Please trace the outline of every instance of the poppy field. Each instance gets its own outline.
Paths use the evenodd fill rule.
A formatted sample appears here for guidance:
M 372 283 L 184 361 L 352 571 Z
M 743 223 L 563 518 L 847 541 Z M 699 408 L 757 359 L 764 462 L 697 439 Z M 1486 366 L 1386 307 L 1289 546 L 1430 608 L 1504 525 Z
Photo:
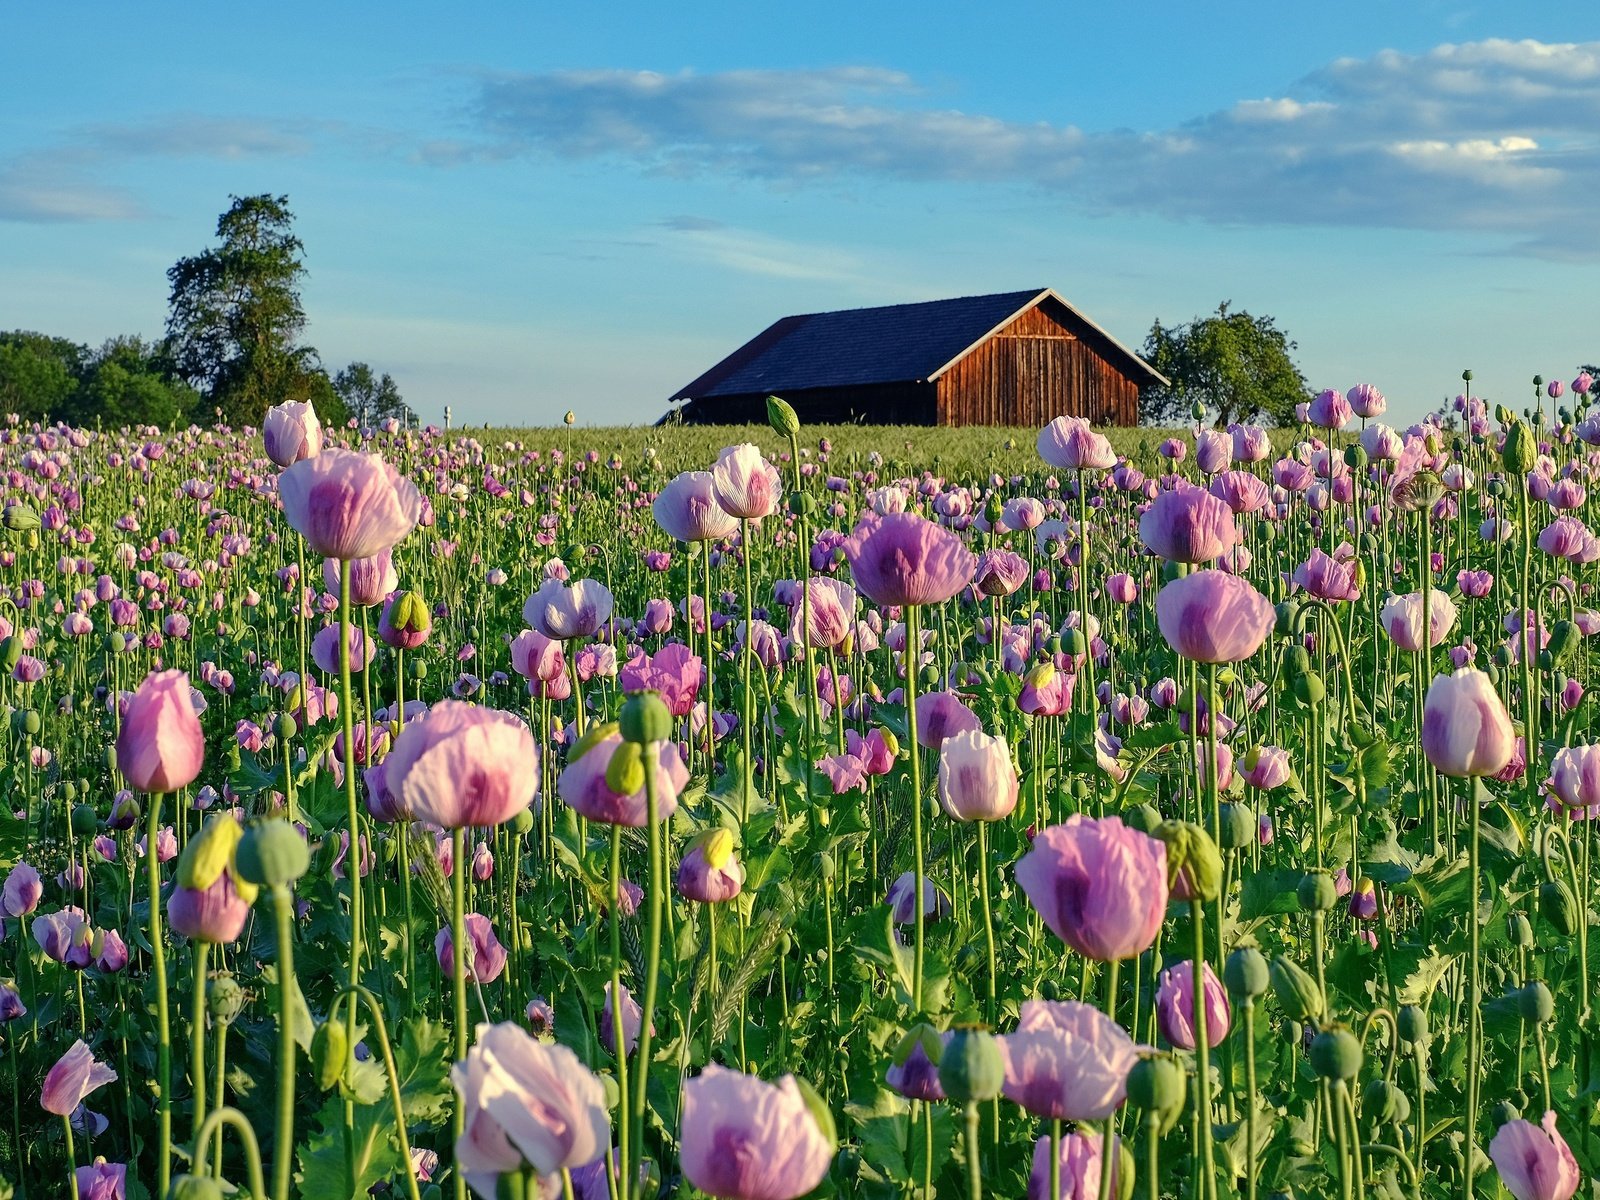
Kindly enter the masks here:
M 1471 1197 L 1566 1200 L 1600 1177 L 1600 1074 L 1591 957 L 1600 763 L 1595 702 L 1600 424 L 1586 375 L 1501 403 L 1464 395 L 1412 427 L 1394 428 L 1377 387 L 1321 392 L 1289 430 L 1102 431 L 1066 416 L 1037 431 L 907 431 L 901 443 L 838 449 L 775 397 L 768 431 L 654 430 L 625 449 L 580 430 L 325 429 L 308 404 L 280 404 L 258 429 L 103 429 L 0 424 L 0 987 L 0 1197 L 523 1200 L 1068 1198 Z

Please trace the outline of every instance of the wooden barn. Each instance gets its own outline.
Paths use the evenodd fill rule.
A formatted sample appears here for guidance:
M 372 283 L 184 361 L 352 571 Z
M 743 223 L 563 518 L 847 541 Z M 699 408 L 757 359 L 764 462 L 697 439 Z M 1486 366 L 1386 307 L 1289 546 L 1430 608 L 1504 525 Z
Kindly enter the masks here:
M 808 422 L 966 426 L 1039 426 L 1060 415 L 1086 416 L 1098 425 L 1137 425 L 1140 387 L 1167 382 L 1160 374 L 1053 291 L 1047 288 L 953 299 L 784 317 L 672 396 L 675 408 L 662 420 L 701 424 L 759 423 L 766 420 L 766 396 L 780 394 Z

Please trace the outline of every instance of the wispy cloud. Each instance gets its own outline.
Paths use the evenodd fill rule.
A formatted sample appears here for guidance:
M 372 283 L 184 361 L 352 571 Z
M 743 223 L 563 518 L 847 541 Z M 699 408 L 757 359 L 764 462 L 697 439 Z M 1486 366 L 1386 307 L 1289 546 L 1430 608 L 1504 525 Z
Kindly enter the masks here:
M 0 221 L 31 223 L 125 220 L 147 217 L 150 211 L 129 189 L 106 181 L 106 176 L 129 161 L 154 158 L 234 160 L 305 155 L 312 150 L 316 133 L 330 128 L 325 123 L 247 118 L 213 117 L 195 114 L 175 114 L 126 123 L 101 123 L 69 129 L 54 143 L 0 158 Z
M 645 171 L 680 176 L 731 175 L 791 186 L 840 177 L 1015 184 L 1042 188 L 1091 211 L 1148 213 L 1220 224 L 1343 225 L 1493 232 L 1522 252 L 1566 256 L 1600 253 L 1600 215 L 1586 196 L 1600 181 L 1600 45 L 1487 40 L 1406 54 L 1388 50 L 1366 58 L 1341 58 L 1287 85 L 1280 95 L 1250 98 L 1162 130 L 1089 129 L 1070 123 L 1005 120 L 937 105 L 910 75 L 875 67 L 699 74 L 604 70 L 480 75 L 471 107 L 478 141 L 456 142 L 436 158 L 534 156 L 621 160 Z

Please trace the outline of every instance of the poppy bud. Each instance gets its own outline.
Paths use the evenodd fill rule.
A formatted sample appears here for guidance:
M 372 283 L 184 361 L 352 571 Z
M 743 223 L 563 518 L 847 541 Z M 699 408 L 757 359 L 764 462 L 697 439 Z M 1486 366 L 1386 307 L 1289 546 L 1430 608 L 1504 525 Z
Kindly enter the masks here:
M 767 418 L 770 425 L 779 436 L 792 438 L 797 435 L 801 427 L 801 422 L 794 408 L 786 401 L 776 395 L 769 395 L 766 399 Z
M 1375 1123 L 1388 1124 L 1405 1120 L 1410 1114 L 1409 1102 L 1403 1092 L 1387 1079 L 1379 1078 L 1369 1083 L 1363 1092 L 1361 1106 L 1362 1114 Z
M 1184 1111 L 1186 1099 L 1186 1073 L 1172 1058 L 1161 1056 L 1140 1059 L 1130 1070 L 1127 1077 L 1127 1099 L 1131 1106 L 1159 1117 L 1159 1133 L 1164 1134 L 1170 1131 Z
M 624 702 L 620 717 L 619 727 L 623 737 L 628 742 L 643 745 L 664 741 L 671 737 L 671 715 L 659 694 L 653 691 L 646 691 L 630 695 Z
M 1280 955 L 1273 960 L 1269 973 L 1271 987 L 1285 1013 L 1291 1020 L 1300 1021 L 1320 1016 L 1324 1007 L 1323 997 L 1315 979 L 1296 964 Z
M 78 804 L 72 810 L 71 822 L 73 833 L 78 837 L 91 837 L 96 833 L 99 823 L 97 815 L 93 806 L 89 804 Z
M 938 1063 L 940 1084 L 948 1098 L 957 1103 L 986 1102 L 1000 1096 L 1005 1073 L 1003 1059 L 997 1039 L 985 1029 L 958 1027 L 952 1031 L 948 1044 L 943 1047 Z
M 1322 702 L 1326 695 L 1326 688 L 1320 676 L 1313 672 L 1308 671 L 1292 679 L 1291 687 L 1295 697 L 1307 706 L 1314 706 Z
M 346 1029 L 342 1021 L 324 1020 L 317 1028 L 312 1036 L 309 1056 L 316 1074 L 317 1086 L 322 1091 L 328 1091 L 343 1080 L 352 1056 Z
M 1301 909 L 1307 911 L 1324 911 L 1331 910 L 1337 902 L 1338 897 L 1335 883 L 1331 874 L 1324 870 L 1317 870 L 1303 874 L 1297 889 L 1297 894 Z
M 1544 918 L 1561 936 L 1570 937 L 1576 933 L 1578 926 L 1577 903 L 1569 886 L 1563 880 L 1551 880 L 1541 885 L 1539 892 L 1539 911 Z
M 1223 976 L 1224 982 L 1231 997 L 1237 1001 L 1250 999 L 1265 993 L 1270 985 L 1270 978 L 1268 965 L 1260 950 L 1253 946 L 1243 946 L 1231 953 L 1225 962 Z
M 524 836 L 532 830 L 534 823 L 534 816 L 531 808 L 525 808 L 516 813 L 507 824 L 513 836 Z
M 1258 820 L 1256 814 L 1247 804 L 1233 802 L 1220 804 L 1220 827 L 1221 849 L 1230 851 L 1242 849 L 1254 843 L 1258 836 Z
M 1549 1021 L 1554 1016 L 1554 1000 L 1549 988 L 1542 980 L 1533 980 L 1518 991 L 1518 1012 L 1523 1021 L 1539 1024 Z
M 310 856 L 304 837 L 285 820 L 274 819 L 252 824 L 240 841 L 236 854 L 237 869 L 244 879 L 259 886 L 277 887 L 290 885 L 303 876 L 309 868 Z
M 1520 913 L 1508 914 L 1507 921 L 1508 938 L 1513 946 L 1524 949 L 1533 948 L 1534 940 L 1531 925 L 1526 916 Z
M 1363 1056 L 1359 1040 L 1344 1026 L 1334 1026 L 1324 1030 L 1313 1039 L 1310 1051 L 1310 1059 L 1314 1070 L 1324 1079 L 1337 1080 L 1349 1080 L 1360 1072 Z
M 1420 1006 L 1412 1004 L 1403 1006 L 1396 1017 L 1400 1042 L 1414 1046 L 1426 1046 L 1430 1040 L 1430 1034 L 1426 1010 Z
M 186 1174 L 180 1174 L 172 1179 L 168 1194 L 169 1200 L 224 1200 L 224 1192 L 220 1181 L 209 1176 Z
M 1517 419 L 1507 429 L 1501 455 L 1502 463 L 1508 473 L 1514 475 L 1524 475 L 1532 468 L 1537 458 L 1538 450 L 1534 435 L 1527 422 Z

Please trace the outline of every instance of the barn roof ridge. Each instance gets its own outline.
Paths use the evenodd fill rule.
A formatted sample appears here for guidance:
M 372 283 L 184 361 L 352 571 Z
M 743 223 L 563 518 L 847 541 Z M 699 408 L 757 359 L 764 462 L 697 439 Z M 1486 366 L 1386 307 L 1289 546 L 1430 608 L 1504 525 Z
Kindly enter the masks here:
M 1050 287 L 792 315 L 780 318 L 670 397 L 671 401 L 773 392 L 935 380 L 1026 311 L 1050 298 L 1096 334 L 1114 354 L 1153 382 L 1166 383 L 1163 376 Z

